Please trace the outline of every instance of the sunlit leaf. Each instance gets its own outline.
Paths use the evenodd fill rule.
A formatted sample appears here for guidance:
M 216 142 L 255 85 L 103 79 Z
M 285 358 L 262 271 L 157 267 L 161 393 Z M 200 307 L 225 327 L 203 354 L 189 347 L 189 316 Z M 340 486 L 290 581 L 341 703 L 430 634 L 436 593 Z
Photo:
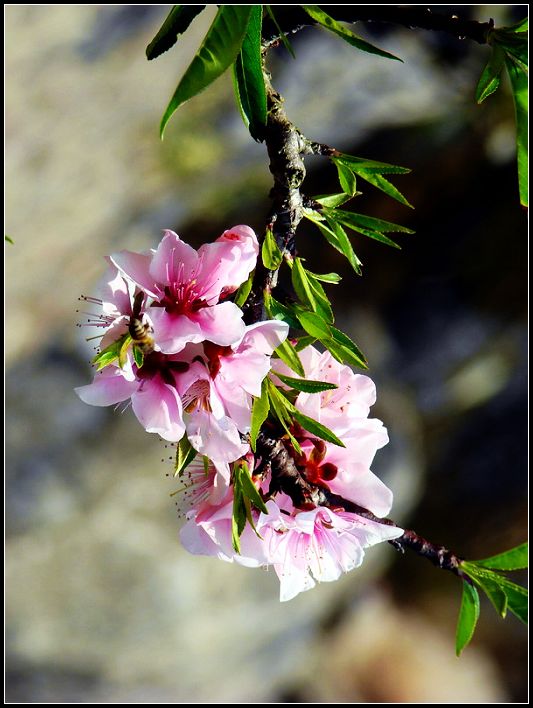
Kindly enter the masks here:
M 357 191 L 356 186 L 356 178 L 354 172 L 345 164 L 340 159 L 332 158 L 332 162 L 336 165 L 340 185 L 344 192 L 351 197 L 355 196 Z
M 338 160 L 342 160 L 345 164 L 349 164 L 355 173 L 360 175 L 360 170 L 367 172 L 378 174 L 406 174 L 411 172 L 411 169 L 391 164 L 349 155 L 344 153 L 334 156 Z
M 321 316 L 316 313 L 302 310 L 297 310 L 297 316 L 304 330 L 310 335 L 321 340 L 330 338 L 332 336 L 330 326 Z
M 195 458 L 197 454 L 196 450 L 191 445 L 187 437 L 185 436 L 177 443 L 174 476 L 180 476 L 186 468 Z
M 373 217 L 354 212 L 337 209 L 333 211 L 328 210 L 328 215 L 349 227 L 356 229 L 360 227 L 378 232 L 399 232 L 413 234 L 414 231 L 404 226 Z
M 305 379 L 295 378 L 284 375 L 278 372 L 274 372 L 275 376 L 288 386 L 296 390 L 309 393 L 315 393 L 327 390 L 336 389 L 338 385 L 321 381 Z
M 321 316 L 329 323 L 334 323 L 334 314 L 329 300 L 325 292 L 323 287 L 319 281 L 311 272 L 306 269 L 307 279 L 312 292 L 315 303 L 315 312 Z
M 345 41 L 362 51 L 398 61 L 402 60 L 388 52 L 382 50 L 359 37 L 334 19 L 318 6 L 310 6 L 302 5 L 303 9 L 320 25 L 339 36 Z
M 264 130 L 267 120 L 267 98 L 262 66 L 261 49 L 262 5 L 253 5 L 247 30 L 242 45 L 241 50 L 237 56 L 234 66 L 238 95 L 245 118 L 245 122 L 253 138 L 257 141 L 262 141 L 264 136 Z
M 306 269 L 308 274 L 317 280 L 328 283 L 333 284 L 337 284 L 343 279 L 340 275 L 334 272 L 325 274 L 318 274 L 310 271 Z
M 475 97 L 478 104 L 482 103 L 486 98 L 496 91 L 500 83 L 500 76 L 505 60 L 505 53 L 497 44 L 492 50 L 488 62 L 483 71 L 477 86 Z
M 293 345 L 287 340 L 286 340 L 275 349 L 275 354 L 291 369 L 301 376 L 305 376 L 304 368 L 298 355 Z
M 344 443 L 327 427 L 315 420 L 303 414 L 295 408 L 293 412 L 293 416 L 304 429 L 313 435 L 338 446 L 345 447 Z
M 282 253 L 277 244 L 271 229 L 267 227 L 265 237 L 262 246 L 262 255 L 263 265 L 270 270 L 277 270 L 281 264 L 283 257 Z
M 247 28 L 253 6 L 243 6 L 221 5 L 218 10 L 217 14 L 201 46 L 181 80 L 163 116 L 160 129 L 161 137 L 170 118 L 179 106 L 203 90 L 223 73 L 234 61 L 240 50 Z
M 320 195 L 313 198 L 319 204 L 326 207 L 335 208 L 349 201 L 353 197 L 348 194 L 340 193 L 341 194 L 324 195 Z
M 304 267 L 300 258 L 296 257 L 293 262 L 291 276 L 293 287 L 299 299 L 304 305 L 308 305 L 312 310 L 316 311 L 316 302 L 311 285 Z
M 169 49 L 177 42 L 178 36 L 186 31 L 194 18 L 205 8 L 205 5 L 174 5 L 157 34 L 147 47 L 146 51 L 146 55 L 149 60 L 156 58 Z
M 142 368 L 144 361 L 144 354 L 142 350 L 136 345 L 133 345 L 132 349 L 133 353 L 134 361 L 138 368 Z
M 479 599 L 479 595 L 475 587 L 469 582 L 464 580 L 461 606 L 458 621 L 456 635 L 456 653 L 458 657 L 471 640 L 479 617 L 480 606 Z
M 508 58 L 505 61 L 511 83 L 515 108 L 516 122 L 516 128 L 517 156 L 520 199 L 522 205 L 528 206 L 528 77 L 517 65 Z
M 269 413 L 269 407 L 268 386 L 266 378 L 262 381 L 261 390 L 261 396 L 255 398 L 253 403 L 251 417 L 250 442 L 251 448 L 255 453 L 256 447 L 256 442 L 259 432 Z
M 316 338 L 309 335 L 305 335 L 298 338 L 297 342 L 294 346 L 295 350 L 298 352 L 313 344 L 316 340 Z
M 370 171 L 360 170 L 357 173 L 360 177 L 400 203 L 410 208 L 414 208 L 413 206 L 396 187 L 383 176 Z
M 246 281 L 239 287 L 234 296 L 234 302 L 237 306 L 242 308 L 243 305 L 246 301 L 250 293 L 252 287 L 254 275 L 255 271 L 252 271 L 249 275 Z

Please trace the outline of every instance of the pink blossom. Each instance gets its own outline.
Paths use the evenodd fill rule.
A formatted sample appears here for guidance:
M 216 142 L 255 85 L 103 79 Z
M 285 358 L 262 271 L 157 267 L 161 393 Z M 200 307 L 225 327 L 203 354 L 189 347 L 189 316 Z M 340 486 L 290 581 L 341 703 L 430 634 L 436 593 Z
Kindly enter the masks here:
M 244 281 L 255 266 L 258 250 L 258 242 L 254 233 L 248 226 L 237 226 L 227 231 L 213 243 L 202 245 L 198 251 L 182 241 L 174 232 L 167 230 L 156 251 L 149 254 L 141 254 L 129 251 L 122 251 L 111 256 L 111 260 L 121 272 L 154 299 L 149 308 L 149 314 L 153 327 L 153 336 L 161 351 L 167 354 L 177 353 L 183 349 L 187 343 L 208 340 L 222 346 L 227 346 L 242 338 L 245 329 L 242 320 L 242 311 L 233 302 L 220 302 L 221 297 L 229 295 Z
M 364 549 L 375 544 L 400 536 L 404 531 L 396 527 L 375 522 L 357 514 L 342 510 L 334 511 L 325 507 L 318 507 L 309 511 L 298 511 L 293 509 L 291 503 L 282 511 L 274 501 L 268 501 L 267 506 L 269 514 L 260 514 L 256 528 L 263 538 L 269 563 L 273 564 L 280 581 L 280 601 L 288 601 L 298 594 L 315 586 L 315 582 L 330 582 L 338 579 L 341 575 L 361 565 L 364 557 Z
M 175 383 L 175 374 L 184 366 L 174 357 L 167 357 L 157 352 L 153 352 L 146 356 L 142 368 L 138 369 L 135 365 L 127 370 L 122 370 L 113 364 L 96 373 L 93 383 L 74 389 L 83 402 L 97 406 L 108 406 L 130 399 L 133 411 L 139 421 L 148 432 L 159 434 L 164 439 L 170 441 L 179 441 L 184 435 L 183 407 Z

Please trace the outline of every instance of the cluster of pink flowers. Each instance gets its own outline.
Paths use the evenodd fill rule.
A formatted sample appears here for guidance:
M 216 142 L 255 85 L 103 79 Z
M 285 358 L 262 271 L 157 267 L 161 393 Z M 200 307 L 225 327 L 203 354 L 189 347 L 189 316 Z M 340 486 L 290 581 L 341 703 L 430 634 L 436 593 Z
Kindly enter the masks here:
M 213 243 L 205 244 L 197 251 L 183 241 L 173 231 L 167 231 L 157 249 L 146 253 L 123 251 L 111 256 L 101 300 L 102 312 L 95 324 L 105 329 L 101 343 L 102 350 L 128 333 L 133 315 L 138 320 L 148 342 L 141 367 L 136 364 L 132 345 L 127 349 L 125 361 L 112 363 L 96 373 L 93 383 L 76 389 L 81 399 L 90 405 L 105 406 L 129 400 L 134 413 L 147 432 L 158 434 L 167 441 L 177 442 L 186 434 L 192 446 L 200 453 L 217 462 L 232 462 L 246 453 L 249 448 L 240 435 L 249 432 L 252 398 L 260 394 L 262 381 L 269 371 L 271 353 L 287 337 L 288 327 L 284 322 L 273 320 L 245 326 L 241 308 L 226 299 L 245 281 L 255 266 L 259 248 L 256 234 L 248 226 L 237 226 L 226 231 Z M 134 312 L 135 299 L 143 297 L 140 312 Z
M 251 567 L 273 566 L 280 580 L 280 601 L 286 601 L 315 586 L 315 582 L 334 581 L 363 562 L 364 548 L 399 537 L 404 531 L 394 525 L 383 524 L 342 508 L 319 507 L 298 509 L 287 494 L 280 492 L 266 502 L 268 513 L 254 512 L 255 531 L 247 525 L 241 537 L 239 554 L 232 547 L 232 514 L 233 496 L 231 487 L 222 488 L 214 484 L 221 471 L 213 469 L 208 476 L 193 465 L 189 473 L 188 494 L 183 506 L 187 521 L 179 534 L 184 547 L 193 554 L 211 555 L 223 560 Z M 369 469 L 376 452 L 388 442 L 387 432 L 380 420 L 368 418 L 369 411 L 376 399 L 375 386 L 368 376 L 354 374 L 349 367 L 341 365 L 327 352 L 321 353 L 310 345 L 300 353 L 307 378 L 336 384 L 338 388 L 314 394 L 300 393 L 294 404 L 300 411 L 325 424 L 343 440 L 345 448 L 321 441 L 297 425 L 293 431 L 301 447 L 301 454 L 295 455 L 296 467 L 307 481 L 366 509 L 377 517 L 387 516 L 392 504 L 392 491 Z M 271 478 L 252 474 L 252 480 L 267 497 Z M 275 370 L 294 376 L 280 360 L 273 360 Z M 248 455 L 250 470 L 259 469 L 261 461 Z
M 251 451 L 249 437 L 253 399 L 261 395 L 261 383 L 268 374 L 279 388 L 287 388 L 275 373 L 297 376 L 278 359 L 271 360 L 272 353 L 287 337 L 289 325 L 276 319 L 245 326 L 241 309 L 228 299 L 255 269 L 259 246 L 254 232 L 248 226 L 236 226 L 196 251 L 168 230 L 156 250 L 145 253 L 123 251 L 111 256 L 101 300 L 91 299 L 103 309 L 93 324 L 104 329 L 101 344 L 103 354 L 117 345 L 121 353 L 104 362 L 91 384 L 75 389 L 83 402 L 102 407 L 129 400 L 134 413 L 147 432 L 157 433 L 167 441 L 178 442 L 186 435 L 192 447 L 210 461 L 207 471 L 195 461 L 186 470 L 181 505 L 186 521 L 180 535 L 184 547 L 193 554 L 211 555 L 252 567 L 273 566 L 280 580 L 280 600 L 287 600 L 315 585 L 315 581 L 331 581 L 362 563 L 365 547 L 400 536 L 403 530 L 345 509 L 342 505 L 319 506 L 299 503 L 273 484 L 263 460 Z M 297 471 L 308 484 L 371 512 L 376 517 L 386 517 L 392 505 L 392 492 L 369 470 L 376 451 L 389 441 L 382 422 L 367 417 L 375 399 L 375 386 L 367 376 L 359 375 L 310 345 L 300 353 L 306 379 L 331 383 L 337 387 L 318 393 L 300 393 L 293 404 L 305 415 L 325 425 L 341 439 L 345 448 L 324 441 L 295 424 L 292 430 L 301 450 L 292 454 Z M 240 537 L 240 552 L 235 551 L 233 466 L 244 463 L 266 504 L 261 511 L 252 506 L 253 526 L 247 523 Z

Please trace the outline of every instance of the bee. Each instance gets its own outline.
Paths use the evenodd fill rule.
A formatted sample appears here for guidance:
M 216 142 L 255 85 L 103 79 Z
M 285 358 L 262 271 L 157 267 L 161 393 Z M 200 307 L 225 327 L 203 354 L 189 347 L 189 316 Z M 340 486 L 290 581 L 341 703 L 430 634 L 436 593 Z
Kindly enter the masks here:
M 138 347 L 145 356 L 154 351 L 154 340 L 150 335 L 150 325 L 144 324 L 141 318 L 141 311 L 144 299 L 144 292 L 139 292 L 135 297 L 128 327 L 128 331 L 134 345 Z

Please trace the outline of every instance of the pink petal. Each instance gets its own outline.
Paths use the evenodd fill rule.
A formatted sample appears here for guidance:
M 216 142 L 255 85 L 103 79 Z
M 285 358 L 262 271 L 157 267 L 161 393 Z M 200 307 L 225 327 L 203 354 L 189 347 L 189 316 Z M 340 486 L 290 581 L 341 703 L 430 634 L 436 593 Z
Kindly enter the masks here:
M 230 463 L 248 452 L 249 446 L 241 442 L 240 436 L 236 426 L 229 418 L 225 417 L 217 420 L 210 412 L 202 410 L 197 410 L 190 414 L 190 418 L 187 424 L 187 435 L 191 444 L 197 451 L 213 460 Z
M 182 404 L 175 388 L 161 381 L 158 375 L 151 379 L 145 379 L 141 388 L 132 395 L 132 406 L 134 413 L 147 432 L 159 434 L 164 439 L 170 441 L 178 441 L 182 438 L 185 431 L 182 415 Z
M 245 347 L 249 347 L 263 354 L 270 356 L 274 350 L 285 340 L 288 334 L 289 328 L 288 324 L 279 320 L 271 320 L 257 323 L 247 326 L 241 343 L 237 350 Z
M 243 353 L 237 352 L 233 355 L 222 357 L 220 361 L 221 365 L 220 371 L 217 378 L 227 382 L 227 386 L 243 388 L 250 395 L 261 396 L 261 383 L 270 370 L 270 357 L 247 348 Z
M 134 291 L 134 285 L 129 283 L 111 261 L 109 257 L 106 257 L 109 267 L 104 277 L 104 285 L 100 288 L 100 292 L 102 301 L 102 310 L 103 314 L 116 315 L 131 315 L 131 298 L 130 289 Z
M 156 282 L 150 273 L 150 263 L 153 255 L 133 252 L 126 250 L 110 255 L 111 262 L 126 276 L 153 297 L 158 297 L 161 292 Z
M 122 375 L 121 370 L 113 366 L 108 366 L 103 371 L 96 374 L 93 383 L 81 387 L 75 388 L 75 391 L 82 401 L 90 405 L 99 406 L 108 406 L 128 399 L 137 388 L 139 383 L 133 381 L 129 381 Z
M 198 525 L 194 519 L 190 519 L 182 528 L 179 533 L 181 543 L 188 552 L 195 555 L 199 555 L 214 556 L 226 561 L 231 562 L 231 557 L 222 552 L 219 545 L 212 539 L 203 527 Z
M 227 413 L 242 433 L 248 432 L 250 428 L 252 402 L 250 396 L 246 394 L 244 390 L 233 383 L 229 383 L 217 376 L 214 382 L 215 387 Z
M 242 320 L 242 312 L 238 306 L 231 302 L 224 302 L 211 307 L 206 307 L 197 311 L 192 317 L 199 327 L 202 334 L 202 340 L 208 340 L 216 344 L 223 346 L 228 346 L 241 339 L 245 330 L 245 326 Z
M 327 484 L 332 492 L 367 509 L 379 517 L 383 517 L 387 515 L 392 507 L 393 497 L 392 491 L 374 474 L 364 466 L 356 463 L 344 469 L 339 469 L 336 477 Z
M 202 342 L 205 338 L 200 325 L 185 315 L 170 314 L 164 308 L 158 307 L 149 307 L 149 314 L 153 328 L 153 337 L 162 352 L 166 354 L 173 354 L 182 351 L 188 343 Z
M 177 234 L 170 230 L 166 230 L 165 234 L 156 251 L 151 262 L 150 269 L 150 273 L 153 279 L 157 282 L 164 285 L 168 285 L 172 283 L 187 283 L 195 276 L 198 266 L 198 254 L 195 249 L 181 240 Z

